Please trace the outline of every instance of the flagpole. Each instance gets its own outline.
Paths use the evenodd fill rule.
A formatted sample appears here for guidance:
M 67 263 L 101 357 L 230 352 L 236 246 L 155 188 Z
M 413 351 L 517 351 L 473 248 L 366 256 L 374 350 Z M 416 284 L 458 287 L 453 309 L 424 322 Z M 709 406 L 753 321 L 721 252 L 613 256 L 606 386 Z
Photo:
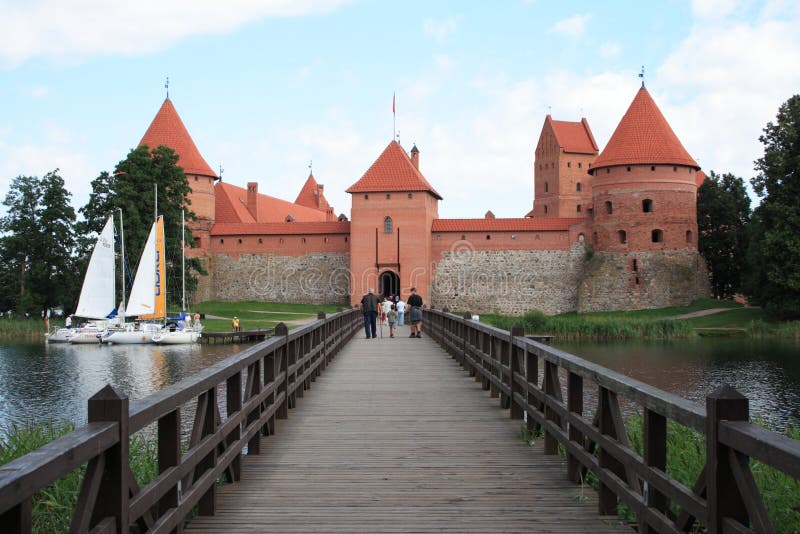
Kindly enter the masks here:
M 393 94 L 393 101 L 392 105 L 393 119 L 393 135 L 392 139 L 395 140 L 396 138 L 396 110 L 395 101 L 396 97 L 394 92 Z

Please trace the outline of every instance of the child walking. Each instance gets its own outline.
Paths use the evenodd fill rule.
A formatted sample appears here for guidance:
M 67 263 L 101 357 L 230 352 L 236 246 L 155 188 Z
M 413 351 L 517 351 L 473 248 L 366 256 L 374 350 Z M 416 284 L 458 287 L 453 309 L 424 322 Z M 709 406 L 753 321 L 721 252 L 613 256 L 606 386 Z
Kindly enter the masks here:
M 396 305 L 392 304 L 390 310 L 386 314 L 387 319 L 389 324 L 390 332 L 390 338 L 394 338 L 394 336 L 396 329 L 396 325 L 398 317 L 398 313 L 396 309 Z

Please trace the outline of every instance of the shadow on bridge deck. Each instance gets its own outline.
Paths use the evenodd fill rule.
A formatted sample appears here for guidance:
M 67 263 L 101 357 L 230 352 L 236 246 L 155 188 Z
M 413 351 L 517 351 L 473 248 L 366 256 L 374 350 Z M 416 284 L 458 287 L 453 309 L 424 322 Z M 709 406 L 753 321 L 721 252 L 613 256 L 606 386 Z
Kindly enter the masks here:
M 429 338 L 409 339 L 407 327 L 401 328 L 398 337 L 368 340 L 357 334 L 289 414 L 288 421 L 278 421 L 277 434 L 262 442 L 260 456 L 244 456 L 241 482 L 219 487 L 217 515 L 194 518 L 188 525 L 188 532 L 632 532 L 615 518 L 597 516 L 597 497 L 592 490 L 567 482 L 562 459 L 544 455 L 541 440 L 530 446 L 520 439 L 521 421 L 513 421 L 465 371 Z

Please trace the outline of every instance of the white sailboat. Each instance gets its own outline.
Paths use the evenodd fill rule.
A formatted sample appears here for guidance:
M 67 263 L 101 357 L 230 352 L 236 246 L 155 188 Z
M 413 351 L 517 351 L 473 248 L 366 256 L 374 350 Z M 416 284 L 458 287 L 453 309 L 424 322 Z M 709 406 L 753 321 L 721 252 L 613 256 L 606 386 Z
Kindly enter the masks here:
M 185 225 L 184 214 L 182 211 L 182 233 L 181 240 L 182 262 L 182 305 L 181 316 L 174 322 L 169 323 L 159 332 L 152 337 L 153 342 L 160 344 L 185 344 L 194 343 L 200 340 L 203 327 L 198 321 L 191 326 L 187 326 L 187 323 L 191 324 L 191 315 L 187 312 L 186 307 L 185 276 Z
M 67 341 L 72 344 L 99 343 L 98 334 L 104 330 L 116 313 L 114 301 L 115 297 L 115 280 L 114 235 L 113 216 L 110 216 L 98 238 L 91 256 L 82 287 L 75 316 L 92 320 L 80 326 L 71 328 L 73 332 L 67 334 Z M 59 337 L 57 332 L 48 341 L 54 340 Z
M 110 330 L 103 337 L 103 343 L 132 344 L 150 343 L 154 334 L 161 330 L 161 324 L 152 321 L 166 318 L 166 303 L 164 253 L 164 240 L 163 217 L 158 217 L 151 228 L 140 259 L 130 296 L 125 312 L 126 316 L 139 316 L 138 324 L 127 324 L 123 330 Z

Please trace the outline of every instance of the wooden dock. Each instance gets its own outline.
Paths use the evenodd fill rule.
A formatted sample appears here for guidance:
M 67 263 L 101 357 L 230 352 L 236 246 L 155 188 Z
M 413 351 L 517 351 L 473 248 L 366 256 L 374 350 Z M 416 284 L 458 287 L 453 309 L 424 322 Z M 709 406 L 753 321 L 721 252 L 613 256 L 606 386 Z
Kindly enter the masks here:
M 201 342 L 216 344 L 218 341 L 222 343 L 244 343 L 262 341 L 274 334 L 274 328 L 266 328 L 264 329 L 258 329 L 235 332 L 202 332 L 201 337 Z
M 218 487 L 216 516 L 193 517 L 185 531 L 197 533 L 225 532 L 633 532 L 616 518 L 597 516 L 597 497 L 590 488 L 577 486 L 566 480 L 563 460 L 557 455 L 544 455 L 541 440 L 531 446 L 520 438 L 521 422 L 513 420 L 454 360 L 429 338 L 408 339 L 408 327 L 402 327 L 397 338 L 363 339 L 363 332 L 356 336 L 290 411 L 288 420 L 278 420 L 276 434 L 261 442 L 261 455 L 243 456 L 241 482 Z

